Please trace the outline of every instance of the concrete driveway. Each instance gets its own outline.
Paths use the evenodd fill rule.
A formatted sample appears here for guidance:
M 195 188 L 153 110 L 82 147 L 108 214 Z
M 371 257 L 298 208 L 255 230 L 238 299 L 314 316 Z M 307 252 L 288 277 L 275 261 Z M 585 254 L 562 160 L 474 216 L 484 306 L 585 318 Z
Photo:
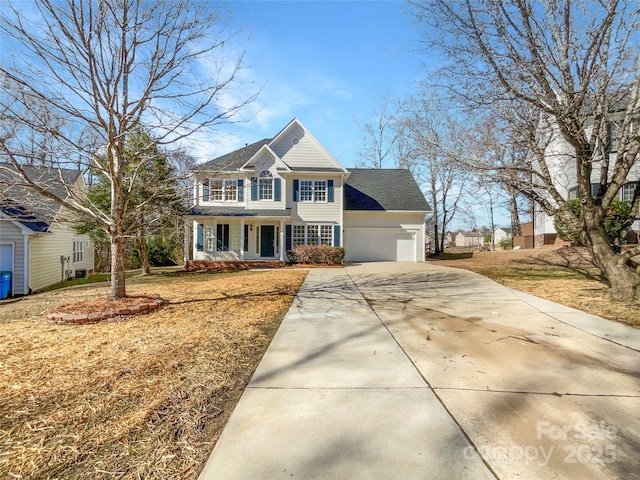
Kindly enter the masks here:
M 499 478 L 512 479 L 640 478 L 640 331 L 505 288 L 472 272 L 426 264 L 379 263 L 350 266 L 347 271 L 359 290 L 425 379 L 443 406 L 468 437 L 476 450 Z
M 210 456 L 199 479 L 447 479 L 640 479 L 640 331 L 513 291 L 473 273 L 429 264 L 399 263 L 371 263 L 336 269 L 311 270 Z

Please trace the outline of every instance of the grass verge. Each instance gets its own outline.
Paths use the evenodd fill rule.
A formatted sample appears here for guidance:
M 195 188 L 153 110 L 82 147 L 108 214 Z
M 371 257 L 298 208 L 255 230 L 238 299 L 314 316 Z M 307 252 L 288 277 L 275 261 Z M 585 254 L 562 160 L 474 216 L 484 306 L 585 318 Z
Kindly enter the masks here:
M 155 293 L 167 299 L 169 304 L 153 313 L 124 321 L 81 326 L 53 325 L 41 315 L 56 305 L 108 295 L 107 287 L 93 285 L 38 294 L 0 308 L 0 478 L 149 479 L 195 479 L 303 280 L 306 272 L 292 269 L 262 272 L 169 274 L 130 278 L 127 291 L 132 294 Z

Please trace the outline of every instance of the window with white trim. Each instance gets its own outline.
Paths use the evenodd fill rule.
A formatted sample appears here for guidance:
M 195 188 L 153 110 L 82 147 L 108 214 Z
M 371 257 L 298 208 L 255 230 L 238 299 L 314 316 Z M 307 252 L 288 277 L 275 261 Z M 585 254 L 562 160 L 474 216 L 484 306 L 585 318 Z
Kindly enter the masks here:
M 236 202 L 238 199 L 238 180 L 234 179 L 208 179 L 203 181 L 203 195 L 202 200 L 205 202 L 211 201 L 216 202 Z
M 300 185 L 299 189 L 301 202 L 327 202 L 327 180 L 300 180 Z
M 73 243 L 73 263 L 79 263 L 83 262 L 83 249 L 84 245 L 82 240 L 74 240 Z
M 306 225 L 293 225 L 292 234 L 293 246 L 302 245 L 333 245 L 333 225 L 325 224 L 310 224 Z
M 306 244 L 309 245 L 317 245 L 319 242 L 319 225 L 307 225 L 307 231 Z
M 205 226 L 204 229 L 204 250 L 208 252 L 213 252 L 213 239 L 214 241 L 213 227 L 211 226 Z
M 273 200 L 273 182 L 273 175 L 267 170 L 263 170 L 259 173 L 258 184 L 258 200 Z
M 332 246 L 333 234 L 333 225 L 320 225 L 320 229 L 319 236 L 320 244 Z
M 630 204 L 633 202 L 634 193 L 635 193 L 636 184 L 630 183 L 632 184 L 626 184 L 622 186 L 621 191 L 621 200 Z
M 306 230 L 304 225 L 293 225 L 292 237 L 294 246 L 300 245 L 304 245 L 306 241 Z

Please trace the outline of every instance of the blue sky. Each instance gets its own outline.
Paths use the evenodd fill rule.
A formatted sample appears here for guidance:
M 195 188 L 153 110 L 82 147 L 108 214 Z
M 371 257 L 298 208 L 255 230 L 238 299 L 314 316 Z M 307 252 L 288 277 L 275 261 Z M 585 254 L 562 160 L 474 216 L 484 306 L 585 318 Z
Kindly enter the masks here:
M 231 0 L 223 4 L 231 11 L 237 28 L 242 28 L 244 37 L 251 36 L 244 45 L 246 52 L 245 69 L 241 77 L 246 81 L 253 81 L 263 89 L 252 109 L 257 111 L 250 121 L 227 126 L 219 131 L 223 134 L 213 151 L 199 153 L 209 159 L 260 139 L 273 136 L 296 116 L 326 148 L 346 167 L 355 166 L 363 138 L 362 125 L 374 119 L 382 97 L 401 98 L 410 93 L 415 82 L 424 77 L 421 57 L 414 53 L 420 35 L 404 1 L 255 1 Z

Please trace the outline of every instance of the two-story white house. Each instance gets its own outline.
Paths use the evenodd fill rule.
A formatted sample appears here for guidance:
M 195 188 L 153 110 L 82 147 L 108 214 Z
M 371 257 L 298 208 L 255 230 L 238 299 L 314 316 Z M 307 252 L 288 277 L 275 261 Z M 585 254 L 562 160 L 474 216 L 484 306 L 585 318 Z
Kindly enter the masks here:
M 553 124 L 547 128 L 548 141 L 545 147 L 545 163 L 550 173 L 554 186 L 564 199 L 572 200 L 578 198 L 577 174 L 574 148 L 562 137 L 557 126 Z M 538 204 L 534 203 L 533 221 L 534 225 L 534 238 L 536 248 L 555 247 L 569 244 L 557 237 L 554 222 L 554 217 L 547 214 Z M 609 166 L 609 182 L 617 160 L 620 132 L 619 124 L 620 118 L 620 112 L 613 111 L 609 119 L 607 131 L 607 141 L 604 149 L 608 158 Z M 636 162 L 631 169 L 627 177 L 627 182 L 619 189 L 617 199 L 631 203 L 640 178 L 640 163 Z M 601 172 L 601 160 L 595 159 L 592 165 L 591 180 L 591 190 L 593 195 L 597 194 Z M 631 133 L 637 132 L 640 124 L 640 113 L 631 120 Z M 640 219 L 636 219 L 631 228 L 632 230 L 640 233 Z M 540 193 L 552 203 L 555 203 L 548 193 L 541 190 Z M 591 125 L 587 123 L 586 129 L 589 134 Z M 626 103 L 622 103 L 618 108 L 626 107 Z
M 217 261 L 258 260 L 286 260 L 286 250 L 300 244 L 322 244 L 345 247 L 346 261 L 424 261 L 424 221 L 430 209 L 411 172 L 401 169 L 345 169 L 298 120 L 294 119 L 273 138 L 262 140 L 200 165 L 193 170 L 193 204 L 190 210 L 192 251 L 191 259 Z

